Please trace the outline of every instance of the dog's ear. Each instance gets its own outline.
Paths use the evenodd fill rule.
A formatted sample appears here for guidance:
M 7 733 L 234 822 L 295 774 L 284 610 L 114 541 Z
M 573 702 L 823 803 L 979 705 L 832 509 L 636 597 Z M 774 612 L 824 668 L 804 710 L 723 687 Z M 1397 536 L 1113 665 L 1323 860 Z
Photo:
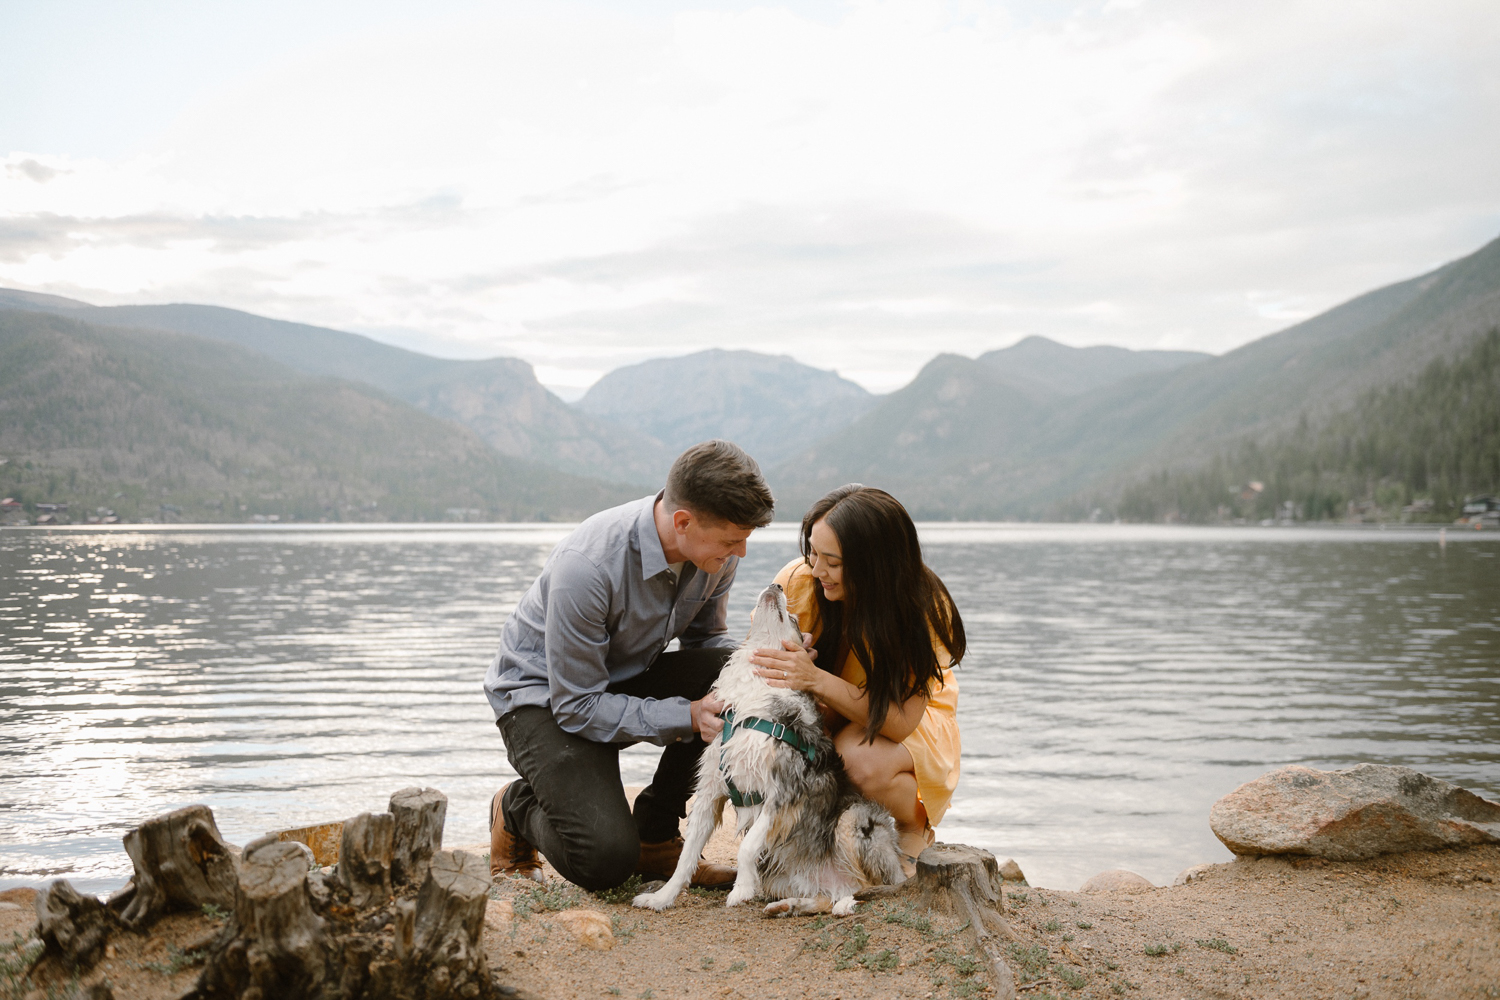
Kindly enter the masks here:
M 787 613 L 791 624 L 796 628 L 799 633 L 801 632 L 798 617 L 795 613 L 788 611 Z

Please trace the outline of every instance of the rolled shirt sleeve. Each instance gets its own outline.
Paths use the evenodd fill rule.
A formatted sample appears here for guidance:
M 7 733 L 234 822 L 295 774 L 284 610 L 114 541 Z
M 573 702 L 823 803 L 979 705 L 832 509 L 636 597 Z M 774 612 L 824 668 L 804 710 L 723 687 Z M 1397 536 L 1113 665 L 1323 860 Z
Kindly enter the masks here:
M 644 699 L 606 691 L 610 681 L 607 663 L 610 641 L 611 582 L 609 576 L 579 551 L 560 553 L 552 569 L 545 619 L 545 649 L 551 709 L 561 729 L 597 742 L 649 741 L 661 746 L 692 735 L 690 703 L 686 698 Z M 724 624 L 724 601 L 719 601 L 718 628 L 727 634 Z M 727 580 L 719 588 L 727 598 Z M 706 605 L 698 618 L 710 611 Z

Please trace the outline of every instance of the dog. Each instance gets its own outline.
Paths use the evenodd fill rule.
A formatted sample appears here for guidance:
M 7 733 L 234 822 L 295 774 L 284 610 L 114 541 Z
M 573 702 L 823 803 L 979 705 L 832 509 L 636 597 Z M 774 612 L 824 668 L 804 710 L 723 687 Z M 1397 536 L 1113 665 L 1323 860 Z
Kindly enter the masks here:
M 887 810 L 860 795 L 849 779 L 812 697 L 808 693 L 771 687 L 754 673 L 750 657 L 757 648 L 780 648 L 783 640 L 802 642 L 797 620 L 788 610 L 783 589 L 774 583 L 759 595 L 748 638 L 725 665 L 711 691 L 726 705 L 724 733 L 702 755 L 682 853 L 672 877 L 657 891 L 636 895 L 632 905 L 659 911 L 671 906 L 691 877 L 705 844 L 721 822 L 724 802 L 735 802 L 740 837 L 737 879 L 727 899 L 728 907 L 740 906 L 763 893 L 776 900 L 764 908 L 769 917 L 827 912 L 842 916 L 855 911 L 854 894 L 864 888 L 902 882 L 895 822 Z

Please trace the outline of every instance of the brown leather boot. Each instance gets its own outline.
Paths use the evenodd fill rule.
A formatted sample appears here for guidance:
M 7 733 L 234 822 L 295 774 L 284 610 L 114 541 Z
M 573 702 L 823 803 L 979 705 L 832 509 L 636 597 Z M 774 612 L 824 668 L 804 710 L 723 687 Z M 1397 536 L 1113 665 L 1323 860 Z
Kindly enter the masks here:
M 646 880 L 668 880 L 676 869 L 684 844 L 683 838 L 676 837 L 669 840 L 655 843 L 642 843 L 636 873 Z M 700 858 L 690 884 L 697 887 L 714 889 L 730 887 L 734 883 L 737 873 L 735 868 L 708 862 Z
M 501 801 L 508 784 L 492 797 L 490 812 L 490 824 L 491 840 L 490 869 L 492 877 L 521 877 L 545 884 L 546 878 L 536 849 L 523 838 L 506 830 L 501 810 Z

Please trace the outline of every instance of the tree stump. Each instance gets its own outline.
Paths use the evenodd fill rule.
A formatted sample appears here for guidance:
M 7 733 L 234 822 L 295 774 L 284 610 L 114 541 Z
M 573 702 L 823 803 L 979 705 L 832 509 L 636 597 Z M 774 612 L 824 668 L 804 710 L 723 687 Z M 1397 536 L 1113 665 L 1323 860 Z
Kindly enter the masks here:
M 391 813 L 364 813 L 344 823 L 337 871 L 340 882 L 350 895 L 350 905 L 359 908 L 385 903 L 392 895 L 392 865 L 394 845 L 395 819 Z
M 47 889 L 37 895 L 34 905 L 38 919 L 38 934 L 46 946 L 37 963 L 55 962 L 68 972 L 81 973 L 92 967 L 102 954 L 109 935 L 118 925 L 117 917 L 95 896 L 78 893 L 67 880 L 57 880 Z
M 988 851 L 963 845 L 938 843 L 926 848 L 918 858 L 916 875 L 899 886 L 878 887 L 858 894 L 861 900 L 903 897 L 910 897 L 918 909 L 931 908 L 966 920 L 975 949 L 988 967 L 998 1000 L 1014 1000 L 1016 994 L 1014 978 L 1004 960 L 1002 953 L 1004 942 L 1016 939 L 1003 915 L 1002 879 L 995 857 Z
M 305 846 L 294 842 L 279 842 L 267 838 L 248 846 L 242 862 L 232 920 L 207 961 L 198 988 L 203 997 L 243 1000 L 289 1000 L 316 995 L 329 975 L 325 922 L 314 910 L 308 888 L 309 871 Z
M 391 874 L 395 885 L 410 884 L 420 886 L 425 878 L 433 856 L 440 850 L 448 798 L 437 789 L 410 787 L 395 792 L 390 799 L 389 810 L 395 821 Z
M 193 805 L 150 819 L 124 836 L 124 848 L 134 864 L 134 876 L 125 889 L 111 897 L 111 905 L 121 908 L 120 919 L 127 927 L 138 931 L 173 909 L 199 909 L 206 903 L 228 908 L 235 900 L 236 874 L 234 856 L 217 829 L 211 809 L 202 805 Z
M 478 856 L 462 852 L 438 851 L 432 858 L 428 873 L 417 898 L 412 950 L 413 981 L 420 983 L 420 998 L 477 997 L 490 981 L 480 940 L 490 885 L 488 868 Z

